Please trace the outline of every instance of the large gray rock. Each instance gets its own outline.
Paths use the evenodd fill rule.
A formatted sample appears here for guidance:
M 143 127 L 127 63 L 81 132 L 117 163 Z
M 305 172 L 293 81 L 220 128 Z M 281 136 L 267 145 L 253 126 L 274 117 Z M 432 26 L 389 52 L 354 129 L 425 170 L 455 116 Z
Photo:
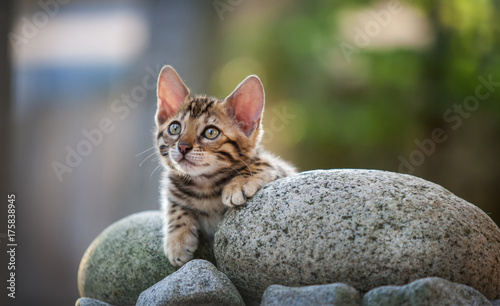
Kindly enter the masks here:
M 212 305 L 216 306 L 223 305 L 240 305 L 244 306 L 243 300 L 235 287 L 231 282 L 226 275 L 217 270 L 215 266 L 209 262 L 204 260 L 191 260 L 177 271 L 154 285 L 143 292 L 138 299 L 137 306 L 148 306 L 153 305 L 157 306 L 178 305 L 204 305 L 208 306 Z
M 439 278 L 425 278 L 413 282 L 404 286 L 385 286 L 374 289 L 368 292 L 363 298 L 363 306 L 398 306 L 407 305 L 416 306 L 439 305 L 446 305 L 455 306 L 460 305 L 491 306 L 490 301 L 479 292 L 473 288 L 460 284 L 455 283 Z
M 357 306 L 361 304 L 361 295 L 357 290 L 345 284 L 338 283 L 333 284 L 299 287 L 289 287 L 278 285 L 272 285 L 266 289 L 262 298 L 261 306 L 280 306 L 284 305 L 289 306 L 303 306 L 332 305 L 353 306 Z
M 135 214 L 118 221 L 107 228 L 94 240 L 85 253 L 80 264 L 78 275 L 78 288 L 81 296 L 92 298 L 115 305 L 134 305 L 141 292 L 172 273 L 176 270 L 168 261 L 163 251 L 162 215 L 160 211 L 148 211 Z M 207 240 L 203 240 L 195 256 L 197 258 L 214 259 Z
M 214 250 L 219 269 L 229 277 L 240 291 L 246 302 L 255 304 L 259 302 L 265 289 L 272 284 L 298 286 L 339 282 L 349 284 L 363 293 L 383 285 L 402 285 L 421 278 L 435 276 L 471 286 L 490 299 L 500 298 L 500 230 L 486 214 L 475 206 L 459 198 L 440 186 L 413 176 L 374 170 L 322 170 L 308 172 L 275 181 L 267 185 L 242 208 L 229 210 L 216 233 Z

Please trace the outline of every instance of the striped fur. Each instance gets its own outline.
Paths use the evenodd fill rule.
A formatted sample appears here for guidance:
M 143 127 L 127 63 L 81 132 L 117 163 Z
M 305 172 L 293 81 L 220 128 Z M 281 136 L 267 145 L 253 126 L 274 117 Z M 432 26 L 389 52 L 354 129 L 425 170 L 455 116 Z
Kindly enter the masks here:
M 157 114 L 157 122 L 156 141 L 161 161 L 166 171 L 163 175 L 161 193 L 162 207 L 165 213 L 165 225 L 164 230 L 165 238 L 164 251 L 170 262 L 175 266 L 181 266 L 192 258 L 198 244 L 198 231 L 202 230 L 212 237 L 215 232 L 218 224 L 227 208 L 242 205 L 263 186 L 270 181 L 294 174 L 295 170 L 292 166 L 263 150 L 259 144 L 261 136 L 260 115 L 256 128 L 249 128 L 249 136 L 236 119 L 237 115 L 228 100 L 220 100 L 203 96 L 186 96 L 185 100 L 172 105 L 178 105 L 178 109 L 162 106 L 166 109 L 176 111 L 169 114 L 160 114 L 161 102 Z M 203 136 L 207 128 L 217 129 L 220 133 L 213 140 Z M 168 131 L 172 124 L 177 124 L 181 132 L 174 135 Z M 190 147 L 189 151 L 183 154 L 182 145 Z

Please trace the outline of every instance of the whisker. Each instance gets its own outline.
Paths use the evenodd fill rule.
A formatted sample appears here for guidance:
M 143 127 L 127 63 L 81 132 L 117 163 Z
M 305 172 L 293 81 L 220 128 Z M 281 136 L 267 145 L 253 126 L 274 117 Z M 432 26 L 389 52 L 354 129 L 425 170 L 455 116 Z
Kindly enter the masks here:
M 152 149 L 155 149 L 156 147 L 157 146 L 153 146 L 144 151 L 136 155 L 137 158 L 138 156 L 143 154 Z
M 243 177 L 241 173 L 239 171 L 232 167 L 229 167 L 238 173 L 239 175 Z
M 150 176 L 150 182 L 152 180 L 152 176 L 156 170 L 157 170 L 163 166 L 161 164 L 155 168 L 152 172 Z
M 190 182 L 191 178 L 188 174 L 184 174 L 183 177 L 183 183 L 185 184 Z
M 144 162 L 151 157 L 157 154 L 155 153 L 157 152 L 154 152 L 148 156 L 140 163 L 139 167 L 141 167 Z
M 242 158 L 237 157 L 240 161 L 244 163 L 249 170 L 252 176 L 254 175 L 254 174 L 249 165 L 241 159 Z

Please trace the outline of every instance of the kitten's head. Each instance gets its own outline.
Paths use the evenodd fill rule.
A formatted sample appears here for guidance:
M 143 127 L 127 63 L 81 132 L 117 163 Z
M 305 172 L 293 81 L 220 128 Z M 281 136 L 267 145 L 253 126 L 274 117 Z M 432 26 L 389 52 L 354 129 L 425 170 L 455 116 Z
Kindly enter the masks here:
M 160 72 L 157 91 L 158 101 L 158 106 L 156 114 L 157 135 L 157 144 L 165 166 L 191 176 L 197 176 L 201 175 L 210 176 L 222 171 L 227 171 L 244 165 L 253 157 L 255 149 L 261 139 L 261 121 L 264 105 L 264 90 L 260 79 L 254 75 L 249 76 L 241 82 L 231 94 L 223 100 L 201 96 L 191 97 L 189 90 L 174 69 L 170 66 L 165 66 Z

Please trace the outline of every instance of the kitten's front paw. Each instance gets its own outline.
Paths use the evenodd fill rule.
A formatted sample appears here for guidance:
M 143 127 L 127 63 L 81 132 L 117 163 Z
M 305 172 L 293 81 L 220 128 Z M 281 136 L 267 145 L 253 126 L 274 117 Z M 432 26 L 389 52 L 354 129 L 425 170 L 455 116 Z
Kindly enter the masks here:
M 165 254 L 170 262 L 174 267 L 183 265 L 193 258 L 194 253 L 198 246 L 198 238 L 191 231 L 180 228 L 179 227 L 178 232 L 170 233 L 165 241 L 164 246 L 164 250 Z M 192 229 L 196 232 L 196 228 Z
M 240 206 L 246 203 L 247 199 L 251 197 L 259 190 L 260 186 L 254 181 L 250 180 L 240 177 L 236 177 L 225 186 L 222 193 L 222 200 L 223 204 L 229 207 L 233 207 Z

